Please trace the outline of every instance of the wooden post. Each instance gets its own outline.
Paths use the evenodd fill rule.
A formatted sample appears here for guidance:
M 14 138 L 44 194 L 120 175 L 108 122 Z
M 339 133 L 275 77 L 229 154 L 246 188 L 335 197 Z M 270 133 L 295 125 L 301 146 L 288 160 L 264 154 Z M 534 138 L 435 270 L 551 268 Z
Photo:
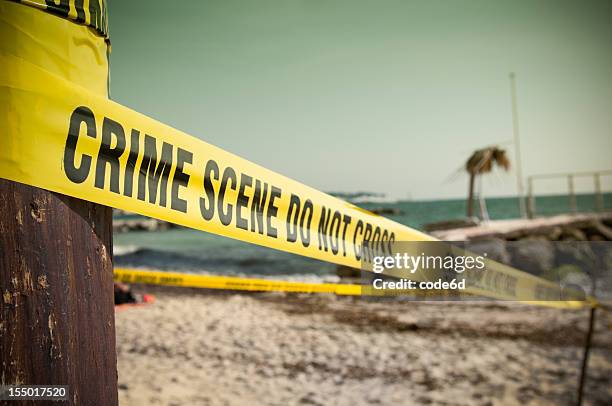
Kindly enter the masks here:
M 584 386 L 585 385 L 588 367 L 588 361 L 594 327 L 594 324 L 596 307 L 592 306 L 590 310 L 589 324 L 586 338 L 581 369 L 577 398 L 577 406 L 581 406 L 583 398 Z
M 600 173 L 595 173 L 594 176 L 595 198 L 595 202 L 596 210 L 599 211 L 603 211 L 604 207 L 603 197 L 601 189 L 601 178 Z
M 569 201 L 570 209 L 573 213 L 577 212 L 577 202 L 574 187 L 574 176 L 572 175 L 568 175 L 568 179 Z
M 473 206 L 474 190 L 476 173 L 474 172 L 470 172 L 469 177 L 469 186 L 467 202 L 467 211 L 466 215 L 468 220 L 471 220 L 473 216 Z
M 0 288 L 2 296 L 0 303 L 0 376 L 3 384 L 44 385 L 69 385 L 69 405 L 118 405 L 117 389 L 112 262 L 112 212 L 111 208 L 29 186 L 0 179 Z M 26 404 L 41 404 L 33 401 Z
M 530 219 L 534 218 L 535 214 L 535 198 L 533 188 L 533 177 L 530 176 L 528 179 L 528 198 L 527 215 L 529 219 Z

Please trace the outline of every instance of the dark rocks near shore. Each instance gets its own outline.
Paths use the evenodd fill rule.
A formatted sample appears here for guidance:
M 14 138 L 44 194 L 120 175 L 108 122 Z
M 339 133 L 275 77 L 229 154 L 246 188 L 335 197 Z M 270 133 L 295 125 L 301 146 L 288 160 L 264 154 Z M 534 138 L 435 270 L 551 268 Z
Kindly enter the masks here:
M 533 239 L 529 238 L 512 243 L 507 245 L 507 250 L 511 259 L 509 262 L 516 266 L 520 265 L 520 269 L 535 275 L 540 275 L 545 271 L 551 269 L 555 266 L 555 248 L 552 242 L 544 239 Z
M 510 263 L 510 256 L 506 248 L 506 241 L 502 239 L 496 238 L 491 238 L 491 239 L 475 241 L 470 244 L 470 248 L 473 252 L 477 253 L 482 254 L 486 253 L 489 259 L 499 262 L 504 263 Z
M 133 219 L 113 219 L 113 232 L 119 233 L 133 231 L 162 231 L 180 227 L 178 225 L 160 220 L 150 218 L 146 218 Z
M 368 210 L 372 213 L 380 215 L 402 215 L 403 213 L 399 208 L 391 207 L 375 207 Z
M 584 214 L 582 215 L 567 215 L 548 218 L 493 221 L 489 223 L 480 225 L 460 224 L 450 221 L 446 223 L 446 227 L 432 232 L 436 237 L 474 253 L 485 255 L 492 260 L 549 280 L 558 282 L 565 286 L 569 283 L 576 285 L 586 292 L 593 292 L 598 285 L 598 291 L 610 293 L 612 289 L 612 280 L 604 270 L 612 269 L 612 244 L 607 242 L 612 240 L 612 214 Z M 359 270 L 339 266 L 336 273 L 343 279 L 359 280 L 360 275 Z
M 582 272 L 594 277 L 603 269 L 610 269 L 612 265 L 612 245 L 604 242 L 612 240 L 612 220 L 608 217 L 598 217 L 590 219 L 582 219 L 578 221 L 568 221 L 567 224 L 513 230 L 502 237 L 477 236 L 466 243 L 469 250 L 480 252 L 487 252 L 490 258 L 515 267 L 535 275 L 550 276 L 551 272 L 562 278 L 561 273 L 575 271 Z

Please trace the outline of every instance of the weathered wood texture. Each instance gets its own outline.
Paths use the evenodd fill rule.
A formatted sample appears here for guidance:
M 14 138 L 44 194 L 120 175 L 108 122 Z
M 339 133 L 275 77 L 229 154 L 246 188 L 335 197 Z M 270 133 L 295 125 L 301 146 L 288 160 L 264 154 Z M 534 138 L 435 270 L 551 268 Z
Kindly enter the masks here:
M 112 264 L 112 210 L 107 207 L 21 184 L 0 179 L 0 288 L 2 296 L 0 303 L 0 378 L 3 384 L 45 384 L 70 385 L 70 404 L 87 405 L 117 405 L 117 385 Z M 38 401 L 22 404 L 42 404 Z

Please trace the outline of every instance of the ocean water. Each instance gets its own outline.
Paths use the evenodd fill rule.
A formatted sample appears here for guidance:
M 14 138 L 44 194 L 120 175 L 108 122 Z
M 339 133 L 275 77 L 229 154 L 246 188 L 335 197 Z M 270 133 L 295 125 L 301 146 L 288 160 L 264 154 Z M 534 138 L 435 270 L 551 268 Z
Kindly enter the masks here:
M 335 265 L 218 236 L 195 230 L 181 228 L 164 231 L 116 233 L 114 237 L 114 255 L 115 267 L 135 267 L 183 272 L 268 277 L 302 280 L 335 280 Z M 426 224 L 440 221 L 463 218 L 466 210 L 465 200 L 438 200 L 436 201 L 403 201 L 392 203 L 366 203 L 358 205 L 366 209 L 383 208 L 399 209 L 400 214 L 386 216 L 396 222 L 420 229 Z M 511 219 L 519 216 L 518 202 L 516 198 L 489 198 L 487 202 L 488 212 L 491 219 Z M 547 216 L 570 212 L 568 196 L 542 196 L 536 198 L 537 215 Z M 595 202 L 593 195 L 577 195 L 578 211 L 583 212 L 594 212 Z M 612 193 L 604 194 L 604 205 L 608 210 L 612 209 Z

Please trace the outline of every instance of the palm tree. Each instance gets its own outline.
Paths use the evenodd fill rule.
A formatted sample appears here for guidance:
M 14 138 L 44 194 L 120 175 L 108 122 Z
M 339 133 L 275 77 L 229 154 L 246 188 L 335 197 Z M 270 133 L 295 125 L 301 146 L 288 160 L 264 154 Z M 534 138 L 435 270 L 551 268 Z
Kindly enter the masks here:
M 507 171 L 510 167 L 510 162 L 507 156 L 506 151 L 496 146 L 491 146 L 475 151 L 469 158 L 466 163 L 465 168 L 469 175 L 469 189 L 467 203 L 467 216 L 470 220 L 473 216 L 474 187 L 476 176 L 491 172 L 494 167 L 497 166 L 502 168 Z

